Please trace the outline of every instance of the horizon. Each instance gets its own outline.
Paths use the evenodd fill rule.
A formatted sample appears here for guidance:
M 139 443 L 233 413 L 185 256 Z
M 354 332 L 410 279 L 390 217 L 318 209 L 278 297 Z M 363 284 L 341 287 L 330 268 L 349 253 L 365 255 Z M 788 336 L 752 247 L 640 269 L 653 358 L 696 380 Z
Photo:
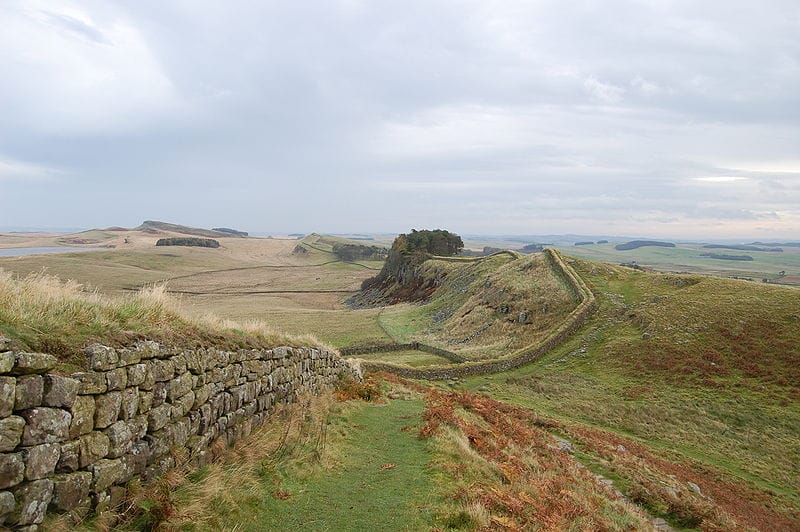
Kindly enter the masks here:
M 0 227 L 101 227 L 108 221 L 129 226 L 144 219 L 182 220 L 190 226 L 216 226 L 214 219 L 258 232 L 402 232 L 412 227 L 447 227 L 459 233 L 501 235 L 600 233 L 670 239 L 792 240 L 800 237 L 800 4 L 791 1 L 628 4 L 620 1 L 568 6 L 553 1 L 451 4 L 437 1 L 377 5 L 348 0 L 285 6 L 203 2 L 175 4 L 12 0 L 1 5 L 0 66 L 5 75 L 0 90 Z

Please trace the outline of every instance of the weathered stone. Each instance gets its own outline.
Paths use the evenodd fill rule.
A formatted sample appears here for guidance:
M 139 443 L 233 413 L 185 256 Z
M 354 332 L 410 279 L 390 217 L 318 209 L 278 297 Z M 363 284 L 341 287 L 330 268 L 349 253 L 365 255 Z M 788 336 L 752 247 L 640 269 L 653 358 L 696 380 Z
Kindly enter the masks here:
M 154 381 L 157 382 L 167 381 L 173 378 L 175 374 L 174 363 L 170 360 L 160 360 L 156 359 L 156 360 L 151 361 L 150 368 Z
M 133 418 L 138 413 L 139 393 L 136 388 L 131 387 L 122 391 L 122 398 L 120 412 L 120 419 L 127 420 Z
M 49 374 L 44 377 L 44 384 L 43 405 L 47 406 L 68 408 L 72 407 L 76 399 L 79 386 L 79 382 L 74 379 L 57 375 Z
M 14 497 L 12 493 L 8 491 L 0 491 L 0 524 L 4 521 L 4 517 L 14 511 L 16 506 L 16 502 Z
M 80 446 L 79 464 L 82 469 L 104 457 L 108 454 L 110 444 L 108 436 L 98 431 L 94 431 L 79 438 Z
M 71 377 L 75 379 L 79 382 L 78 394 L 83 395 L 98 394 L 105 393 L 107 389 L 106 379 L 104 373 L 92 372 L 80 372 L 78 373 L 73 373 Z
M 119 362 L 119 358 L 117 352 L 112 348 L 98 344 L 92 344 L 85 349 L 85 353 L 88 359 L 89 367 L 95 371 L 107 371 L 116 368 Z
M 133 438 L 133 435 L 126 421 L 118 421 L 103 431 L 108 436 L 109 442 L 109 450 L 107 456 L 110 458 L 117 458 L 128 452 L 130 449 Z
M 195 395 L 193 391 L 189 390 L 186 394 L 178 398 L 173 401 L 173 418 L 177 418 L 185 416 L 192 408 L 195 400 Z
M 175 373 L 178 375 L 185 373 L 187 370 L 187 364 L 185 356 L 182 352 L 172 357 L 173 367 L 174 365 Z
M 16 353 L 14 365 L 10 373 L 17 375 L 23 375 L 44 373 L 54 368 L 57 363 L 57 358 L 52 355 L 40 353 Z
M 142 363 L 138 363 L 126 367 L 127 377 L 128 386 L 137 386 L 143 383 L 145 379 L 147 372 L 147 365 Z
M 28 375 L 16 378 L 15 397 L 15 403 L 14 410 L 20 410 L 40 406 L 42 402 L 44 387 L 44 378 L 40 375 Z
M 59 460 L 56 466 L 56 473 L 68 473 L 76 471 L 79 469 L 80 465 L 79 456 L 80 458 L 80 441 L 78 439 L 61 444 L 61 451 Z
M 125 388 L 127 384 L 127 370 L 123 367 L 106 372 L 107 389 L 110 391 L 117 390 L 121 390 Z
M 167 382 L 158 382 L 154 384 L 152 389 L 153 395 L 153 407 L 159 406 L 165 402 L 167 395 Z
M 37 445 L 44 443 L 56 443 L 64 441 L 69 438 L 69 429 L 72 417 L 70 413 L 61 409 L 45 407 L 39 407 L 21 411 L 20 414 L 26 421 L 21 442 L 25 446 Z
M 106 428 L 118 420 L 123 395 L 118 390 L 101 395 L 95 396 L 95 411 L 94 424 L 96 428 Z
M 147 415 L 149 431 L 152 432 L 159 430 L 165 426 L 171 418 L 172 406 L 168 404 L 163 404 L 150 410 Z
M 196 351 L 193 351 L 185 353 L 186 366 L 188 370 L 193 374 L 197 375 L 203 373 L 206 368 L 206 363 L 203 355 Z
M 153 393 L 149 391 L 141 391 L 141 389 L 138 393 L 139 399 L 139 403 L 138 410 L 140 414 L 144 414 L 150 411 L 152 407 L 153 401 Z
M 122 460 L 118 459 L 102 459 L 87 468 L 93 475 L 93 483 L 94 487 L 93 491 L 98 492 L 104 491 L 115 483 L 120 481 L 124 475 L 124 470 Z
M 123 349 L 119 349 L 117 352 L 119 359 L 119 364 L 122 366 L 127 366 L 139 363 L 142 358 L 142 354 L 139 350 Z
M 52 498 L 53 484 L 51 480 L 43 479 L 27 483 L 13 490 L 17 502 L 17 506 L 12 518 L 12 521 L 19 525 L 28 525 L 41 523 L 44 519 L 47 508 Z
M 78 396 L 71 408 L 72 418 L 69 431 L 70 437 L 74 439 L 81 435 L 86 434 L 92 431 L 94 427 L 95 405 L 95 399 L 90 396 Z
M 25 467 L 22 453 L 2 453 L 0 456 L 0 489 L 2 489 L 17 485 L 23 480 Z
M 2 342 L 8 340 L 4 338 L 0 340 L 0 373 L 4 374 L 9 373 L 12 369 L 15 361 L 15 357 L 13 353 L 5 351 L 5 345 L 7 345 Z
M 156 342 L 148 340 L 142 340 L 144 341 L 139 341 L 134 345 L 134 349 L 140 353 L 142 359 L 147 359 L 155 357 L 160 355 L 160 345 Z
M 139 415 L 128 421 L 129 427 L 135 439 L 140 439 L 144 437 L 147 433 L 148 429 L 148 420 L 146 415 Z
M 89 495 L 93 478 L 92 472 L 77 472 L 75 473 L 59 475 L 52 478 L 53 484 L 53 495 L 50 504 L 50 508 L 59 512 L 65 512 L 70 511 L 79 506 L 84 499 Z
M 6 417 L 12 414 L 15 403 L 15 393 L 16 379 L 13 377 L 8 377 L 4 376 L 0 378 L 0 417 Z
M 184 395 L 192 389 L 192 378 L 190 373 L 186 372 L 168 382 L 167 397 L 171 401 Z
M 49 443 L 36 446 L 27 447 L 22 450 L 23 458 L 26 464 L 25 475 L 25 480 L 35 480 L 47 477 L 54 473 L 56 465 L 59 459 L 61 450 L 61 445 L 57 443 Z
M 25 424 L 25 420 L 21 417 L 17 416 L 10 416 L 0 420 L 0 452 L 5 452 L 12 451 L 19 445 Z

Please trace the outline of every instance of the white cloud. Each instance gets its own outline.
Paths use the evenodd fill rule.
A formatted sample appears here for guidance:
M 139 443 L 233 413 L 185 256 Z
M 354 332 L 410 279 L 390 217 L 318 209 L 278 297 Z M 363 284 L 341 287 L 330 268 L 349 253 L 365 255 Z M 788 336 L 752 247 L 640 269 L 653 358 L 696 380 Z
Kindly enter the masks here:
M 0 181 L 20 181 L 27 182 L 48 180 L 57 175 L 64 173 L 59 170 L 36 164 L 13 160 L 0 158 Z
M 589 77 L 584 80 L 584 86 L 588 94 L 594 99 L 601 102 L 610 103 L 616 103 L 621 101 L 626 89 L 610 84 L 601 82 L 594 77 Z

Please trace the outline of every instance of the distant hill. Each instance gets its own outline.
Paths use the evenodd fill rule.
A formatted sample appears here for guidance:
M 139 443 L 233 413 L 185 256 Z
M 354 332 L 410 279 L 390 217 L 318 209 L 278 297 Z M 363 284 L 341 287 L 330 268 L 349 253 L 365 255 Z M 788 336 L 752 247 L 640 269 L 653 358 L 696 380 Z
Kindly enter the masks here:
M 708 249 L 725 249 L 743 251 L 777 252 L 783 252 L 783 249 L 779 247 L 761 247 L 753 245 L 737 245 L 715 244 L 708 244 L 701 247 Z
M 245 237 L 250 236 L 248 232 L 241 231 L 229 228 L 219 227 L 221 228 L 212 228 L 212 230 L 218 232 L 227 234 L 231 236 L 240 237 Z
M 210 230 L 158 221 L 146 220 L 139 226 L 133 229 L 140 231 L 150 233 L 171 232 L 202 237 L 217 238 L 222 238 L 234 236 L 232 234 L 214 230 Z
M 615 248 L 617 250 L 623 251 L 636 249 L 642 247 L 652 246 L 659 247 L 675 247 L 675 243 L 657 241 L 643 240 L 635 240 L 629 242 L 616 245 Z

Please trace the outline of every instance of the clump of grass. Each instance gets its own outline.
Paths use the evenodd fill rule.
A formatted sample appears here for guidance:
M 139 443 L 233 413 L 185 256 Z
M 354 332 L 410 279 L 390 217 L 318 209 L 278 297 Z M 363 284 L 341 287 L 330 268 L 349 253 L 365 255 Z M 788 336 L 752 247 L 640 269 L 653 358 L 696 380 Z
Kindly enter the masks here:
M 155 285 L 124 296 L 110 298 L 73 281 L 63 281 L 53 276 L 42 273 L 31 274 L 23 278 L 16 278 L 10 273 L 0 269 L 0 334 L 11 338 L 18 348 L 47 352 L 58 356 L 62 361 L 82 364 L 81 352 L 88 343 L 99 342 L 121 347 L 139 339 L 149 339 L 172 345 L 191 347 L 197 345 L 213 344 L 223 348 L 251 348 L 260 347 L 313 345 L 325 347 L 312 336 L 291 336 L 274 331 L 262 322 L 252 321 L 242 324 L 213 317 L 192 318 L 182 312 L 180 302 L 168 294 L 165 285 Z

